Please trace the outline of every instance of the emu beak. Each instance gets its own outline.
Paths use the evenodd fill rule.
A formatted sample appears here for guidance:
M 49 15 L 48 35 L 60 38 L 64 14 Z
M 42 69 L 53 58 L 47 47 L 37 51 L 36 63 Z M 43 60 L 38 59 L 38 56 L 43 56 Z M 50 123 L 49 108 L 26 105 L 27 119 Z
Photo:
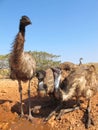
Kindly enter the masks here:
M 31 24 L 32 24 L 31 20 L 30 23 Z

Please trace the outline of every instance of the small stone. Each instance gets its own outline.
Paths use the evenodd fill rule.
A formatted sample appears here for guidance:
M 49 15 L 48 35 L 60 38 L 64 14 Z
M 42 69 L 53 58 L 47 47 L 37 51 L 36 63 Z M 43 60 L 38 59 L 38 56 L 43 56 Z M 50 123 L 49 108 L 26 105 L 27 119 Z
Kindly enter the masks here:
M 8 101 L 2 104 L 4 110 L 8 112 L 9 111 L 11 110 L 11 105 Z
M 4 90 L 1 90 L 1 93 L 6 93 L 8 91 Z

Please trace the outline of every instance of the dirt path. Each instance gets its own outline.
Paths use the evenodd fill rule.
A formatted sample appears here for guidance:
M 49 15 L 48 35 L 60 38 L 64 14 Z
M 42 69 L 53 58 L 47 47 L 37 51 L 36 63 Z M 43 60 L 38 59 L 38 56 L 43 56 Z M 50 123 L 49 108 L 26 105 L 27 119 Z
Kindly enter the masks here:
M 36 90 L 37 83 L 36 78 L 31 84 L 31 93 L 32 113 L 34 117 L 32 123 L 27 120 L 28 119 L 23 119 L 19 118 L 20 109 L 19 98 L 18 86 L 17 81 L 13 81 L 8 79 L 0 79 L 0 130 L 47 130 L 85 130 L 85 115 L 84 115 L 87 102 L 83 99 L 82 98 L 81 108 L 83 109 L 79 110 L 76 110 L 73 112 L 68 113 L 63 115 L 61 118 L 61 120 L 57 120 L 53 119 L 55 118 L 54 116 L 46 123 L 43 121 L 45 117 L 47 117 L 50 112 L 54 110 L 54 106 L 53 104 L 49 107 L 40 108 L 39 110 L 34 111 L 33 107 L 34 108 L 36 106 L 41 106 L 51 104 L 52 101 L 49 97 L 43 98 L 38 97 Z M 95 125 L 90 127 L 89 130 L 98 130 L 98 92 L 92 99 L 92 110 L 91 114 L 93 118 Z M 27 115 L 28 113 L 28 104 L 27 87 L 27 83 L 23 83 L 23 93 L 24 111 Z M 74 100 L 67 102 L 68 107 L 69 106 L 73 106 L 71 105 L 74 104 Z

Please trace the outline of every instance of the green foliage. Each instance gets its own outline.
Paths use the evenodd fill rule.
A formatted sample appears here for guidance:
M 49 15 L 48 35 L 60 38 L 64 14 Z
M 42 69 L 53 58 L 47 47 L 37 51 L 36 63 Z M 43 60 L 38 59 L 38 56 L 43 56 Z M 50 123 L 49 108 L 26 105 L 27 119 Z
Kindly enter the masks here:
M 9 77 L 9 69 L 0 69 L 0 78 L 3 77 L 1 78 Z
M 61 62 L 61 61 L 56 60 L 61 57 L 58 55 L 56 55 L 45 52 L 40 51 L 40 52 L 35 51 L 33 52 L 30 51 L 29 53 L 35 58 L 37 65 L 37 70 L 41 69 L 45 69 L 49 67 L 54 67 L 58 66 Z
M 0 60 L 4 60 L 8 58 L 9 56 L 9 54 L 5 54 L 7 55 L 0 55 Z
M 45 69 L 49 67 L 55 67 L 60 65 L 58 64 L 62 63 L 56 59 L 60 58 L 60 56 L 58 55 L 48 54 L 50 53 L 40 51 L 40 52 L 35 51 L 33 52 L 29 51 L 28 53 L 29 53 L 35 58 L 37 65 L 37 70 L 41 69 Z M 8 76 L 9 75 L 9 71 L 7 71 L 7 68 L 9 70 L 9 64 L 8 60 L 9 58 L 9 54 L 5 55 L 0 55 L 0 74 L 4 76 Z
M 56 55 L 45 52 L 39 51 L 41 52 L 35 51 L 29 51 L 30 54 L 35 58 L 37 65 L 37 70 L 41 69 L 45 69 L 49 67 L 53 67 L 60 66 L 58 65 L 62 62 L 58 59 L 60 59 L 60 55 Z M 8 61 L 9 57 L 9 54 L 5 55 L 0 55 L 0 75 L 5 76 L 3 77 L 8 76 L 9 76 L 9 65 Z M 98 63 L 87 63 L 90 64 L 94 64 L 96 68 L 98 74 Z

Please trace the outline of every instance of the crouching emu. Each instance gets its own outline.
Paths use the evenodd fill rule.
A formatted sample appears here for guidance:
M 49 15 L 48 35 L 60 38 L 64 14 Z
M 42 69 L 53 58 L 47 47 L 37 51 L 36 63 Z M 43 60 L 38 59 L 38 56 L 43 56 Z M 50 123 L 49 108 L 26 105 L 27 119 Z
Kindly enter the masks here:
M 30 120 L 32 119 L 31 110 L 30 95 L 30 82 L 31 80 L 34 75 L 36 68 L 36 63 L 34 59 L 33 59 L 31 55 L 25 52 L 24 51 L 25 34 L 25 27 L 30 24 L 31 24 L 31 23 L 30 19 L 26 16 L 22 16 L 20 20 L 19 31 L 13 43 L 12 50 L 9 60 L 10 70 L 11 71 L 10 74 L 11 79 L 16 79 L 18 81 L 19 89 L 20 96 L 21 110 L 21 117 L 25 116 L 24 115 L 22 103 L 22 88 L 21 81 L 25 81 L 23 82 L 29 81 L 28 84 L 28 90 L 29 106 L 29 114 L 28 119 Z
M 78 67 L 71 72 L 68 76 L 68 77 L 65 78 L 65 86 L 62 87 L 62 90 L 60 87 L 59 92 L 59 98 L 60 98 L 62 102 L 68 101 L 69 100 L 73 98 L 71 97 L 76 97 L 77 105 L 80 106 L 79 98 L 82 97 L 86 98 L 88 102 L 86 112 L 87 112 L 86 127 L 86 128 L 90 128 L 89 127 L 92 122 L 93 125 L 93 120 L 92 120 L 90 115 L 91 107 L 91 99 L 96 93 L 98 88 L 96 87 L 98 87 L 96 76 L 96 70 L 94 66 L 95 65 L 86 66 L 82 66 L 82 65 Z M 72 111 L 76 109 L 77 109 L 77 107 L 75 108 L 71 108 L 67 110 L 65 109 L 66 110 L 61 110 L 61 111 L 58 116 L 59 119 L 61 115 L 67 112 Z M 48 120 L 49 118 L 49 117 L 55 112 L 51 112 L 53 113 L 49 115 Z M 54 109 L 57 110 L 58 110 L 58 108 Z

